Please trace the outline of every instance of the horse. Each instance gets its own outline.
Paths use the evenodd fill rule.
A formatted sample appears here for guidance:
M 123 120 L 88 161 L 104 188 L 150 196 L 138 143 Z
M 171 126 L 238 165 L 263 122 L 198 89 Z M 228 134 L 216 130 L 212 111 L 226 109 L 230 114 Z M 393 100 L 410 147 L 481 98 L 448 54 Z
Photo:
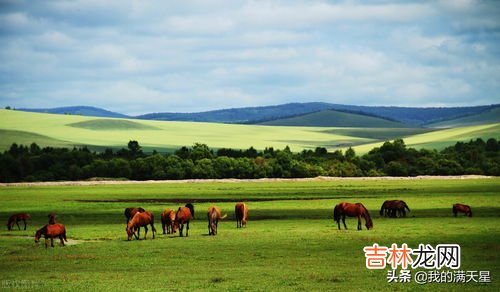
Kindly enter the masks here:
M 56 224 L 57 214 L 54 212 L 52 212 L 48 214 L 48 219 L 49 217 L 48 224 Z
M 410 210 L 408 206 L 405 201 L 399 200 L 386 200 L 382 205 L 380 211 L 380 215 L 382 216 L 386 216 L 396 218 L 399 214 L 399 217 L 406 217 L 406 208 L 409 212 Z
M 237 223 L 237 228 L 242 228 L 244 225 L 246 228 L 246 224 L 248 219 L 248 209 L 245 203 L 237 203 L 235 206 L 235 215 Z
M 373 223 L 370 216 L 368 211 L 363 204 L 359 203 L 351 203 L 343 202 L 336 205 L 334 209 L 334 220 L 338 223 L 338 227 L 340 231 L 340 220 L 341 218 L 346 230 L 347 228 L 345 221 L 346 216 L 354 217 L 358 217 L 358 230 L 362 230 L 361 225 L 361 216 L 363 216 L 365 220 L 365 225 L 368 230 L 373 229 Z
M 217 207 L 213 206 L 208 209 L 207 215 L 209 236 L 210 235 L 215 235 L 217 234 L 218 224 L 219 220 L 225 219 L 227 216 L 227 214 L 223 216 L 221 216 L 221 212 L 220 211 Z
M 65 226 L 62 224 L 57 223 L 53 224 L 48 224 L 43 227 L 36 232 L 35 237 L 35 243 L 38 243 L 42 235 L 45 237 L 45 248 L 49 247 L 48 246 L 48 240 L 50 237 L 51 243 L 51 247 L 54 247 L 53 240 L 56 237 L 60 239 L 60 242 L 61 246 L 65 246 L 64 241 L 66 241 L 67 242 Z
M 190 206 L 186 207 L 179 207 L 175 215 L 174 223 L 173 226 L 172 231 L 174 234 L 178 228 L 179 230 L 180 237 L 183 237 L 183 234 L 184 224 L 186 224 L 186 237 L 188 237 L 189 225 L 190 220 L 194 211 L 192 204 L 186 204 Z
M 454 214 L 455 217 L 457 217 L 457 214 L 458 212 L 465 213 L 466 216 L 472 217 L 472 211 L 470 206 L 462 204 L 456 203 L 458 204 L 453 204 L 453 206 L 452 210 Z
M 162 228 L 163 230 L 163 234 L 169 234 L 173 233 L 173 228 L 172 228 L 175 218 L 175 213 L 174 211 L 170 209 L 166 209 L 165 211 L 161 213 L 160 217 L 161 217 Z
M 26 230 L 27 224 L 26 225 L 26 220 L 31 219 L 31 215 L 27 213 L 18 213 L 10 216 L 7 223 L 7 227 L 10 232 L 13 229 L 14 223 L 16 224 L 19 230 L 21 230 L 19 225 L 19 221 L 23 221 L 24 223 L 24 230 Z
M 147 235 L 148 230 L 147 225 L 151 225 L 153 236 L 152 234 L 152 239 L 155 239 L 155 234 L 156 230 L 154 226 L 154 216 L 151 212 L 146 211 L 142 212 L 137 212 L 134 216 L 129 222 L 127 226 L 127 233 L 129 242 L 132 238 L 133 234 L 137 240 L 139 240 L 139 236 L 134 232 L 140 227 L 144 227 L 145 231 L 144 238 L 145 240 Z
M 144 209 L 140 207 L 130 207 L 125 209 L 124 214 L 126 218 L 126 225 L 128 226 L 129 221 L 134 217 L 136 213 L 141 212 L 145 212 L 145 209 Z M 137 236 L 140 236 L 140 227 L 135 228 L 137 232 Z

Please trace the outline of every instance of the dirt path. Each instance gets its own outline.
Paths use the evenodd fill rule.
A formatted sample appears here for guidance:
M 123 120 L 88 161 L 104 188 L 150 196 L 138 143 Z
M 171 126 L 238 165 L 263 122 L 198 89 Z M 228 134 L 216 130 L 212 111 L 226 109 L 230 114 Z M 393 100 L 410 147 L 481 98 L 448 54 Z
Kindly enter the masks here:
M 137 181 L 131 180 L 125 181 L 103 180 L 75 181 L 42 182 L 32 182 L 10 183 L 0 183 L 0 187 L 19 186 L 75 186 L 98 185 L 114 185 L 137 184 L 172 184 L 195 183 L 209 183 L 213 182 L 222 183 L 258 182 L 297 182 L 320 181 L 341 181 L 392 180 L 447 180 L 477 179 L 494 178 L 490 176 L 472 175 L 464 175 L 462 176 L 427 176 L 405 177 L 329 177 L 323 176 L 312 178 L 302 178 L 290 179 L 274 178 L 252 179 L 198 179 L 176 180 L 155 180 Z

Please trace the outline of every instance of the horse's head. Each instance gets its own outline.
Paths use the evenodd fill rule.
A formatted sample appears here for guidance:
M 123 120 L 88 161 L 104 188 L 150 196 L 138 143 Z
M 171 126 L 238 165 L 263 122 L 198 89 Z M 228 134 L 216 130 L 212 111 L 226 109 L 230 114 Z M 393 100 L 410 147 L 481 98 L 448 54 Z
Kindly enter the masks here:
M 42 235 L 42 230 L 40 229 L 39 231 L 38 229 L 35 235 L 35 243 L 38 243 Z
M 179 227 L 179 225 L 177 221 L 174 221 L 173 225 L 172 223 L 172 233 L 176 233 L 176 232 Z
M 128 228 L 127 226 L 126 232 L 127 230 L 128 240 L 129 241 L 133 238 L 131 237 L 135 234 L 134 227 L 133 229 L 130 225 Z

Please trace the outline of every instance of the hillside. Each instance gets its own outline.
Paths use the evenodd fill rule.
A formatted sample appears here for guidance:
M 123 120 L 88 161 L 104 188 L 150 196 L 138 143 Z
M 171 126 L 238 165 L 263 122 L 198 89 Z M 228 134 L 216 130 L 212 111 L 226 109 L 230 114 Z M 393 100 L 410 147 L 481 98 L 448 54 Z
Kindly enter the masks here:
M 282 149 L 288 146 L 294 151 L 324 147 L 331 150 L 353 146 L 364 147 L 355 149 L 359 153 L 364 153 L 385 140 L 404 137 L 408 146 L 442 148 L 460 141 L 467 141 L 472 138 L 500 138 L 500 124 L 473 126 L 454 129 L 438 130 L 415 128 L 360 128 L 275 126 L 220 124 L 214 123 L 152 121 L 128 119 L 96 118 L 91 117 L 34 113 L 10 110 L 0 110 L 0 133 L 2 137 L 1 150 L 7 149 L 12 143 L 27 144 L 34 142 L 44 146 L 62 146 L 69 147 L 86 145 L 93 149 L 101 150 L 106 147 L 115 148 L 124 148 L 130 140 L 137 140 L 146 151 L 156 150 L 164 152 L 202 142 L 213 148 L 223 148 L 246 149 L 253 147 L 260 150 L 269 147 Z
M 258 123 L 263 125 L 286 126 L 302 126 L 325 127 L 349 127 L 372 128 L 403 128 L 407 126 L 400 122 L 393 121 L 382 118 L 359 114 L 336 111 L 337 110 L 325 110 L 323 111 L 306 114 L 293 117 L 280 119 Z
M 327 110 L 335 110 L 346 111 L 354 113 L 372 115 L 401 122 L 409 126 L 419 126 L 437 121 L 478 114 L 499 107 L 500 105 L 494 105 L 463 107 L 430 107 L 426 108 L 408 107 L 366 106 L 345 105 L 329 103 L 316 103 L 294 103 L 272 106 L 238 108 L 192 113 L 156 113 L 137 116 L 138 119 L 182 121 L 217 122 L 226 123 L 237 123 L 258 124 L 264 121 L 276 120 L 294 116 Z
M 104 117 L 115 118 L 128 118 L 128 116 L 123 114 L 114 112 L 99 108 L 88 106 L 71 106 L 67 107 L 47 108 L 21 108 L 17 110 L 32 112 L 44 113 L 59 114 L 79 115 L 84 116 Z
M 468 126 L 478 125 L 485 124 L 500 123 L 500 107 L 497 107 L 479 114 L 448 120 L 440 122 L 432 123 L 425 126 L 435 128 L 450 128 Z

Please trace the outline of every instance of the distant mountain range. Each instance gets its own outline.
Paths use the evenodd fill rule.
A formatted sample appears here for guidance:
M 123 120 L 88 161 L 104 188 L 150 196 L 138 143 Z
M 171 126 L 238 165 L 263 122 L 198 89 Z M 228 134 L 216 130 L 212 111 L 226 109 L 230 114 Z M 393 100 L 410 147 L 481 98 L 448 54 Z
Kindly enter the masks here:
M 61 107 L 46 109 L 17 109 L 24 111 L 59 114 L 67 114 L 89 116 L 119 118 L 132 118 L 148 120 L 179 121 L 256 124 L 300 126 L 359 127 L 402 127 L 413 127 L 432 126 L 443 127 L 483 123 L 493 123 L 500 122 L 499 112 L 500 104 L 492 105 L 464 107 L 430 107 L 426 108 L 410 107 L 366 106 L 359 106 L 315 102 L 311 103 L 293 103 L 271 106 L 236 108 L 190 113 L 153 113 L 136 116 L 130 116 L 94 107 L 84 106 Z

